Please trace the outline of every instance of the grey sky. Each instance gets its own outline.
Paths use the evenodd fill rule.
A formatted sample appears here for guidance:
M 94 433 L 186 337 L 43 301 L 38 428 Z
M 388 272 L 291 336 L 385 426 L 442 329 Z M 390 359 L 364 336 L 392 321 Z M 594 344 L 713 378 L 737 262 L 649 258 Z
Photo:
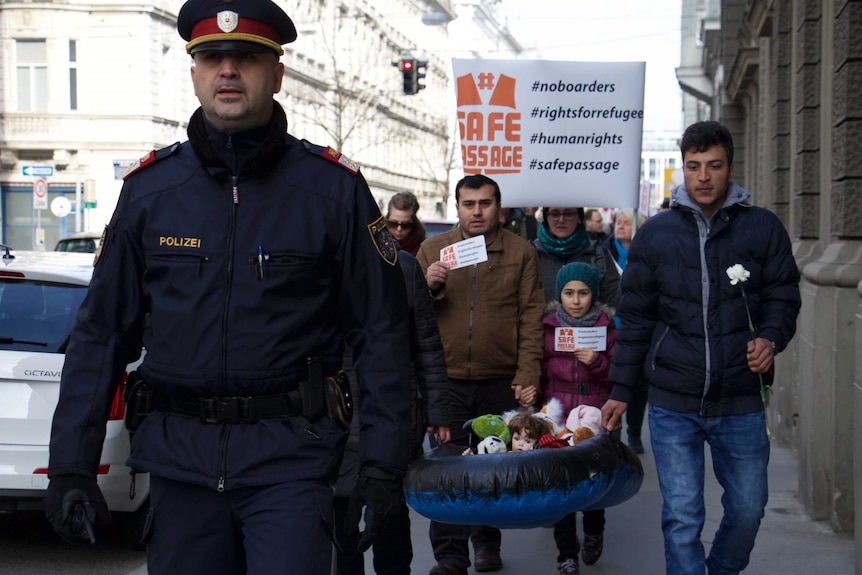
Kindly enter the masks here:
M 646 61 L 646 73 L 644 130 L 680 131 L 682 127 L 681 94 L 674 72 L 680 61 L 680 22 L 681 0 L 504 0 L 502 7 L 509 16 L 509 27 L 527 51 L 525 57 L 538 59 L 588 61 Z

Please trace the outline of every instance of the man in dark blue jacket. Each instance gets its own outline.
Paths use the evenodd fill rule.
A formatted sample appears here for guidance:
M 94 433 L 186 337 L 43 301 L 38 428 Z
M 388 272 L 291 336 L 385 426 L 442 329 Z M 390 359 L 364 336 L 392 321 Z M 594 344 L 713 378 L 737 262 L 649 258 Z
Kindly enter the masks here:
M 284 73 L 281 45 L 296 39 L 294 24 L 271 0 L 188 0 L 178 15 L 178 28 L 193 59 L 192 78 L 200 106 L 188 124 L 189 141 L 150 154 L 126 179 L 68 348 L 51 438 L 46 513 L 57 531 L 68 540 L 86 539 L 81 519 L 91 512 L 101 522 L 109 518 L 96 478 L 108 409 L 124 367 L 147 349 L 138 372 L 155 406 L 134 434 L 129 466 L 151 474 L 151 508 L 145 533 L 149 575 L 239 574 L 324 575 L 330 572 L 333 485 L 346 438 L 345 421 L 328 415 L 324 378 L 340 369 L 345 339 L 354 350 L 360 389 L 359 416 L 362 432 L 356 499 L 367 506 L 366 528 L 373 536 L 403 504 L 401 478 L 406 468 L 410 400 L 405 287 L 393 241 L 365 181 L 354 164 L 334 151 L 290 137 L 284 112 L 275 101 Z
M 648 220 L 632 241 L 626 270 L 621 282 L 622 296 L 618 312 L 622 323 L 609 377 L 615 383 L 610 399 L 602 409 L 605 428 L 616 429 L 641 375 L 648 381 L 650 434 L 663 499 L 662 522 L 668 575 L 735 575 L 747 566 L 767 500 L 767 465 L 769 457 L 769 433 L 764 406 L 772 379 L 774 355 L 784 349 L 794 334 L 800 304 L 799 275 L 787 233 L 775 214 L 749 204 L 750 193 L 733 183 L 733 142 L 727 128 L 716 122 L 701 122 L 688 127 L 681 141 L 685 185 L 673 191 L 671 209 Z M 709 444 L 716 476 L 723 489 L 724 514 L 707 558 L 700 537 L 704 522 L 704 442 Z

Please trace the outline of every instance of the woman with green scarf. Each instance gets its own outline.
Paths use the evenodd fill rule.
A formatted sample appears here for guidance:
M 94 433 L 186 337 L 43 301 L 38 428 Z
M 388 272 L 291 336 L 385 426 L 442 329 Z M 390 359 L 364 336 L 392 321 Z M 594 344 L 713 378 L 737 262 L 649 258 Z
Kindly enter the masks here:
M 541 265 L 546 303 L 555 301 L 555 283 L 557 274 L 564 265 L 574 262 L 581 262 L 589 264 L 598 269 L 602 276 L 600 284 L 601 303 L 612 308 L 618 306 L 620 294 L 619 285 L 620 277 L 611 255 L 599 244 L 588 237 L 584 223 L 584 209 L 568 207 L 547 207 L 542 209 L 543 218 L 538 230 L 538 237 L 531 242 L 537 250 Z

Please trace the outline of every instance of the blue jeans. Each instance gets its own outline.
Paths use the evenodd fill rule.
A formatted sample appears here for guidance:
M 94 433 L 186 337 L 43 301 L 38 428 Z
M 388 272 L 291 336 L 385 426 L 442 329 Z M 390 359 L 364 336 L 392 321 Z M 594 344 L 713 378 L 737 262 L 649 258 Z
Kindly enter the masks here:
M 697 414 L 672 411 L 650 405 L 648 419 L 652 446 L 663 500 L 662 524 L 665 546 L 666 569 L 667 575 L 705 575 L 724 575 L 737 574 L 747 566 L 768 497 L 767 470 L 770 448 L 766 435 L 765 415 L 762 411 L 744 415 L 702 417 Z M 700 538 L 705 519 L 704 490 L 704 441 L 710 446 L 715 475 L 723 490 L 721 501 L 724 513 L 707 558 Z

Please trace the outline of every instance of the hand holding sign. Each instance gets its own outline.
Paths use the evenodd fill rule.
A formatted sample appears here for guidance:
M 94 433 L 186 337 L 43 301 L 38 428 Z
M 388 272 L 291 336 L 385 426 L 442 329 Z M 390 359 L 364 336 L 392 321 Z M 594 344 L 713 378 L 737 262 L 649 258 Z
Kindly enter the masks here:
M 479 235 L 442 248 L 440 254 L 440 261 L 448 265 L 448 269 L 452 270 L 480 263 L 488 260 L 485 239 L 484 235 Z
M 587 348 L 577 348 L 574 352 L 575 357 L 582 363 L 586 365 L 592 365 L 598 358 L 598 354 L 595 350 Z
M 559 327 L 555 328 L 555 350 L 574 352 L 579 349 L 585 349 L 595 351 L 605 351 L 607 348 L 607 326 L 600 327 L 581 328 L 565 327 Z

